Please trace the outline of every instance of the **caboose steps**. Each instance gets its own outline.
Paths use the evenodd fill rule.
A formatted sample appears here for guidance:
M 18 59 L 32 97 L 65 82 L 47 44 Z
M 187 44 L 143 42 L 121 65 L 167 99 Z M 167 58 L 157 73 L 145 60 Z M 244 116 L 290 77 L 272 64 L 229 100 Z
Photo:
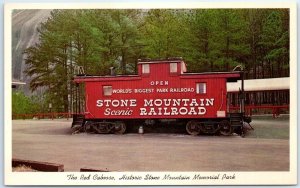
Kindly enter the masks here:
M 83 125 L 84 123 L 84 115 L 82 114 L 73 114 L 73 118 L 72 127 L 71 128 L 79 127 Z
M 231 127 L 232 126 L 242 126 L 243 124 L 243 113 L 231 113 L 229 114 L 230 120 Z

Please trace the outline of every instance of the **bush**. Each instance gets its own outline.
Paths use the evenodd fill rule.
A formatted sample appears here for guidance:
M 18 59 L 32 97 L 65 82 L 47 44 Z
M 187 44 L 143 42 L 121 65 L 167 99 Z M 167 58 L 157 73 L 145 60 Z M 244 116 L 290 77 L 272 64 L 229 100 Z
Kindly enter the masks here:
M 40 104 L 36 101 L 34 97 L 30 97 L 25 95 L 23 92 L 19 91 L 13 91 L 12 94 L 12 114 L 26 114 L 35 113 L 39 112 L 40 106 Z

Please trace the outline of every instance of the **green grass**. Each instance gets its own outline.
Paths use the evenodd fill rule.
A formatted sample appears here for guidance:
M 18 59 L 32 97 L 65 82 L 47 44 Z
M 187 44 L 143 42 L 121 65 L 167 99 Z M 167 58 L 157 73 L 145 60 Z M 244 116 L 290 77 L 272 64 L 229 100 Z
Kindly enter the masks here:
M 253 126 L 254 130 L 250 131 L 246 134 L 246 137 L 251 138 L 257 138 L 276 139 L 289 139 L 289 129 L 290 131 L 289 119 L 285 117 L 281 118 L 275 118 L 277 119 L 270 118 L 254 117 L 252 122 L 251 125 Z

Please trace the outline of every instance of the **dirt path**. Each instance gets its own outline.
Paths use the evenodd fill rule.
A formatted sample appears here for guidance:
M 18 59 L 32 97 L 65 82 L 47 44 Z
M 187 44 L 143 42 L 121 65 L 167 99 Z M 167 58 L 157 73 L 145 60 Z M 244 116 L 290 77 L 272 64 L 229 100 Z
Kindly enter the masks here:
M 133 133 L 122 135 L 101 135 L 81 133 L 82 134 L 71 135 L 70 126 L 71 121 L 63 120 L 13 120 L 13 146 L 12 153 L 14 158 L 59 163 L 65 165 L 65 171 L 77 171 L 81 168 L 107 169 L 111 171 L 285 171 L 289 170 L 289 139 L 242 138 L 238 136 L 223 137 L 219 136 L 198 136 L 196 137 L 183 134 L 163 134 L 153 133 L 141 135 Z M 265 123 L 261 119 L 257 125 Z

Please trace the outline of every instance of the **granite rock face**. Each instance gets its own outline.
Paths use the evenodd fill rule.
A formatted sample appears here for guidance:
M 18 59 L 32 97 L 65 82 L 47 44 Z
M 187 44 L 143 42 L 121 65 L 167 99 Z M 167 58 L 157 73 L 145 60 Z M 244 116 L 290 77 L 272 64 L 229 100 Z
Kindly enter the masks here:
M 37 10 L 31 9 L 33 10 L 14 10 L 12 13 L 12 71 L 12 79 L 20 80 L 27 83 L 27 85 L 24 89 L 28 91 L 28 87 L 30 78 L 26 77 L 23 73 L 26 67 L 25 62 L 25 54 L 23 54 L 24 50 L 29 47 L 32 46 L 39 41 L 39 35 L 37 30 L 41 23 L 47 21 L 47 19 L 50 15 L 51 9 L 40 10 L 42 9 Z

